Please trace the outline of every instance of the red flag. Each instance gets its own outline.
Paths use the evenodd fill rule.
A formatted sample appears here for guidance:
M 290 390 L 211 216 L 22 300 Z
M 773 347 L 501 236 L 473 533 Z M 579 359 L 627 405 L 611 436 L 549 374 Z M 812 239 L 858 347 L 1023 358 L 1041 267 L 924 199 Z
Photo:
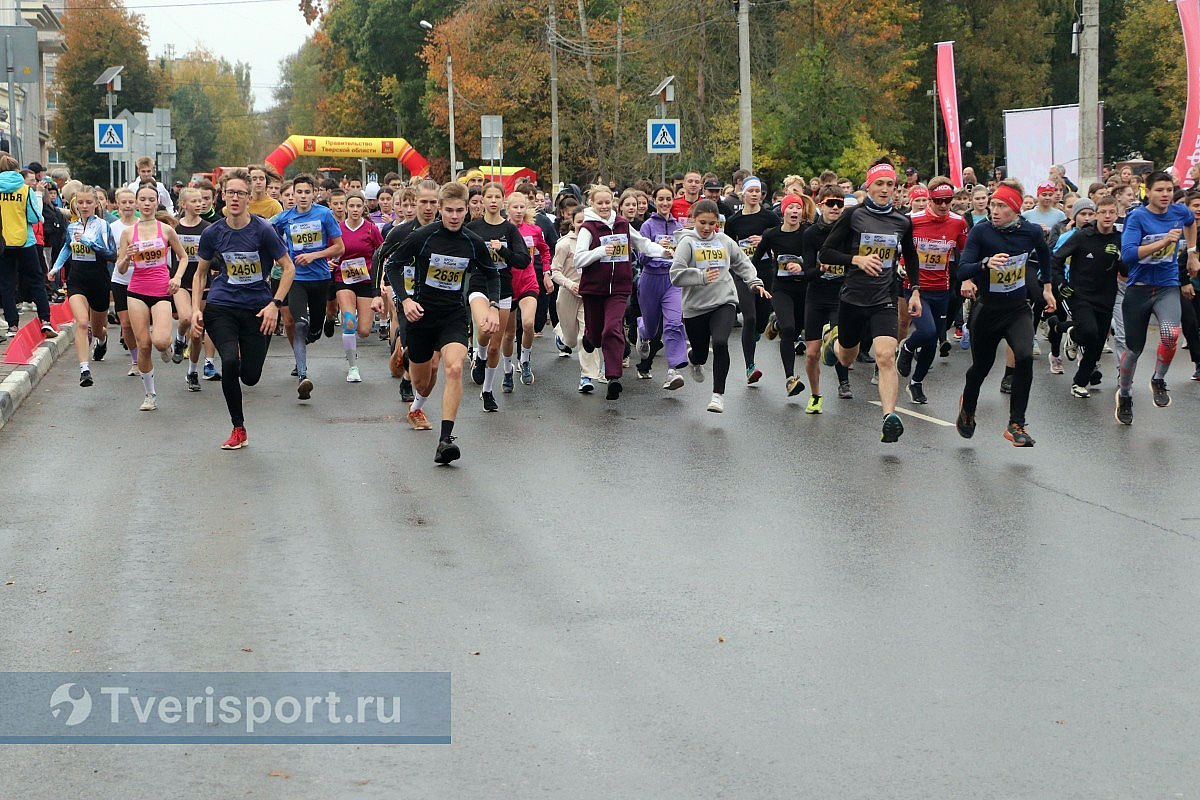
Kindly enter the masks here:
M 962 158 L 960 141 L 953 42 L 938 42 L 937 47 L 937 60 L 936 77 L 940 106 L 946 135 L 949 166 L 949 177 L 954 186 L 959 187 L 963 186 L 962 175 Z
M 1175 177 L 1182 187 L 1188 188 L 1195 183 L 1188 176 L 1191 167 L 1200 161 L 1200 7 L 1195 0 L 1185 0 L 1177 3 L 1184 40 L 1187 69 L 1188 88 L 1186 109 L 1180 144 L 1174 163 Z

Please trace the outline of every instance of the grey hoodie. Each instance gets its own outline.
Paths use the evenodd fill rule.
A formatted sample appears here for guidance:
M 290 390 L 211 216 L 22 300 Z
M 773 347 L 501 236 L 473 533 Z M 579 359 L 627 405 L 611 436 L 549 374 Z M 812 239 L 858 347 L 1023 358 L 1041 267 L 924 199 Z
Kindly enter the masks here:
M 714 233 L 710 238 L 701 240 L 694 229 L 683 229 L 669 273 L 672 284 L 683 288 L 683 318 L 699 316 L 723 305 L 738 304 L 737 291 L 731 274 L 734 270 L 750 287 L 764 285 L 750 261 L 739 245 L 724 233 Z M 710 283 L 705 282 L 705 265 L 718 267 L 721 271 L 717 279 Z

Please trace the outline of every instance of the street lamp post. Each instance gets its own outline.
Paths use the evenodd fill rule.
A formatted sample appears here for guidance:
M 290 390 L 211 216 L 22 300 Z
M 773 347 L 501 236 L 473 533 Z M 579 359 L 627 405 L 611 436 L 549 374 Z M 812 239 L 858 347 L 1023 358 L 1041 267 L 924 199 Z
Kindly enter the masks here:
M 448 97 L 449 143 L 450 163 L 450 179 L 455 180 L 457 173 L 457 165 L 455 135 L 455 118 L 453 72 L 452 54 L 447 42 L 446 70 Z M 419 23 L 420 27 L 426 31 L 432 31 L 434 26 L 426 20 L 422 19 Z

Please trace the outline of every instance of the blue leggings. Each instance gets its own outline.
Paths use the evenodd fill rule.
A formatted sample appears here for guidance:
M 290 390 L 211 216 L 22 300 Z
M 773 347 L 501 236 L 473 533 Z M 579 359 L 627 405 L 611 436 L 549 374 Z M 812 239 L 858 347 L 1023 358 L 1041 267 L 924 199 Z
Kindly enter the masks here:
M 923 381 L 933 363 L 938 349 L 939 337 L 944 328 L 949 302 L 949 291 L 921 291 L 922 315 L 911 319 L 911 331 L 903 346 L 915 355 L 915 364 L 911 379 L 913 383 L 919 383 Z M 907 296 L 911 297 L 911 292 L 906 292 Z

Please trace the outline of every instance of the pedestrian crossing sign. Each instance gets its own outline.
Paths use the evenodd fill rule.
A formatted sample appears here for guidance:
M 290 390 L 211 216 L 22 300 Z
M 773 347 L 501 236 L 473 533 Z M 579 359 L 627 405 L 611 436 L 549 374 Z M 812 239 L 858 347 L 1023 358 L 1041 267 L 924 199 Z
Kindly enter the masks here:
M 647 153 L 652 154 L 678 154 L 680 150 L 679 119 L 647 119 Z
M 128 124 L 126 119 L 94 119 L 94 151 L 99 153 L 108 152 L 126 152 L 128 148 Z

